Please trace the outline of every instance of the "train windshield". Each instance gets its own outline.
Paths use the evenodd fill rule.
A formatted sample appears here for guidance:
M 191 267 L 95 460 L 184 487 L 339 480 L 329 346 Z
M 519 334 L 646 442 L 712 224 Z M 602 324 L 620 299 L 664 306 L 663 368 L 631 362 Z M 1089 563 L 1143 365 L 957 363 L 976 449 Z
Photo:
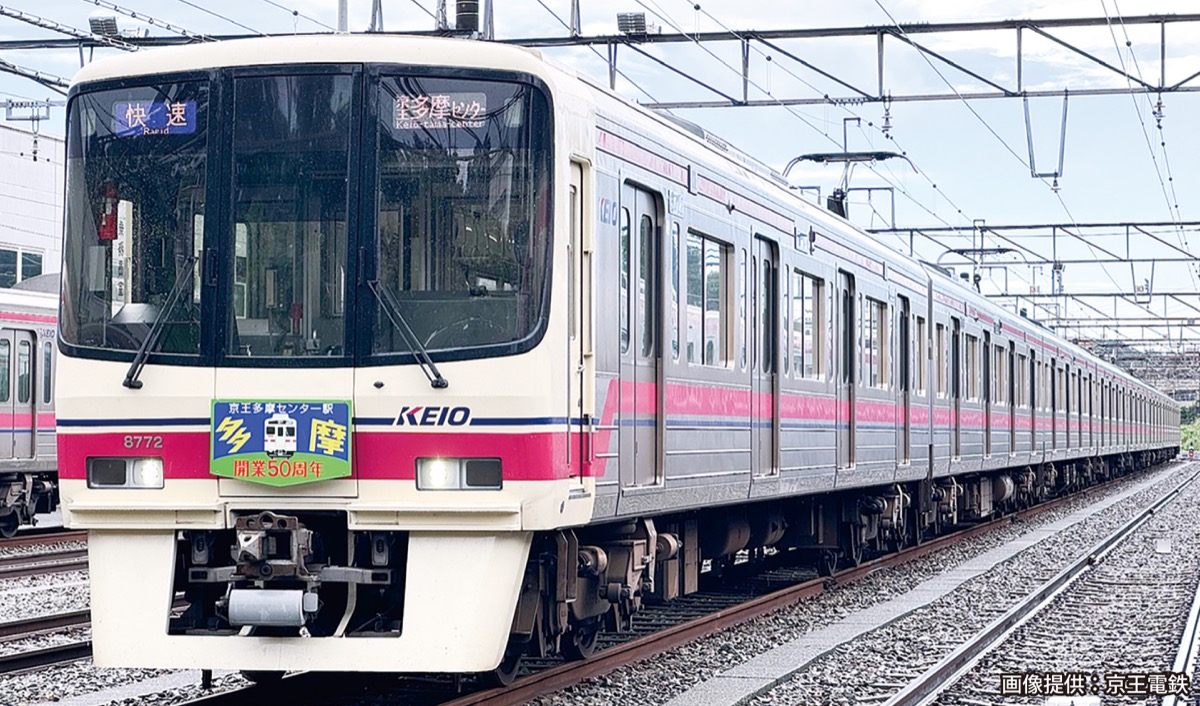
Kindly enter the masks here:
M 206 177 L 208 82 L 187 81 L 88 93 L 74 99 L 69 117 L 67 180 L 67 239 L 64 247 L 62 326 L 63 342 L 87 347 L 135 352 L 160 317 L 164 326 L 157 350 L 167 354 L 199 355 L 200 285 L 194 260 L 202 250 Z M 178 281 L 182 290 L 166 312 L 167 301 Z
M 523 84 L 455 78 L 385 76 L 378 86 L 378 162 L 375 271 L 379 286 L 393 292 L 402 321 L 394 321 L 381 305 L 373 317 L 371 354 L 413 353 L 412 342 L 401 328 L 407 323 L 419 343 L 436 357 L 438 351 L 493 350 L 513 349 L 535 334 L 543 315 L 551 206 L 549 197 L 550 119 L 543 93 Z
M 65 352 L 123 360 L 151 339 L 147 352 L 163 363 L 234 366 L 288 365 L 407 364 L 419 353 L 441 360 L 512 354 L 529 348 L 544 329 L 549 285 L 551 118 L 547 95 L 531 83 L 456 70 L 452 76 L 390 74 L 386 67 L 310 66 L 221 71 L 222 81 L 148 78 L 75 94 L 69 108 L 67 221 L 61 328 Z M 205 199 L 224 206 L 206 222 Z

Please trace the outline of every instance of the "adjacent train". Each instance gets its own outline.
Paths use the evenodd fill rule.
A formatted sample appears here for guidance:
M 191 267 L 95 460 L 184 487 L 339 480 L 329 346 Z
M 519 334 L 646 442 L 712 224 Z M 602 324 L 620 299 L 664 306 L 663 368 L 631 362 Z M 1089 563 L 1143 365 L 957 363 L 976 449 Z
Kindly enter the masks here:
M 54 344 L 56 336 L 58 300 L 56 294 L 36 290 L 34 280 L 57 289 L 57 275 L 42 275 L 14 288 L 0 290 L 0 536 L 12 537 L 21 525 L 34 524 L 36 513 L 49 513 L 58 506 L 58 489 L 55 433 L 56 427 L 54 401 Z
M 64 515 L 69 526 L 89 529 L 95 659 L 100 665 L 241 669 L 260 677 L 288 670 L 490 672 L 507 679 L 523 655 L 588 656 L 601 629 L 621 629 L 644 602 L 695 592 L 703 571 L 720 570 L 740 555 L 787 551 L 824 569 L 1163 460 L 1178 451 L 1178 409 L 1170 399 L 1029 321 L 1004 311 L 942 273 L 891 251 L 835 216 L 795 196 L 781 177 L 693 124 L 630 104 L 535 51 L 495 43 L 415 37 L 317 36 L 241 40 L 143 52 L 93 63 L 78 72 L 69 97 L 67 215 L 58 364 L 70 384 L 59 391 L 58 447 Z

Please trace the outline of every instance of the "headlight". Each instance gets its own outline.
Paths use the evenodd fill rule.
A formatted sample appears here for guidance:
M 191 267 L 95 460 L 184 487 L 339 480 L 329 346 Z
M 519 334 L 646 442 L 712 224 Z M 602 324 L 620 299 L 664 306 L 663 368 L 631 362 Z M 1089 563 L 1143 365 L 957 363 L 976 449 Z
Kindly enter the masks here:
M 163 460 L 157 457 L 113 458 L 93 457 L 87 459 L 87 472 L 88 488 L 129 488 L 160 489 L 164 487 Z
M 419 490 L 497 490 L 502 488 L 502 464 L 499 458 L 417 458 L 416 484 Z

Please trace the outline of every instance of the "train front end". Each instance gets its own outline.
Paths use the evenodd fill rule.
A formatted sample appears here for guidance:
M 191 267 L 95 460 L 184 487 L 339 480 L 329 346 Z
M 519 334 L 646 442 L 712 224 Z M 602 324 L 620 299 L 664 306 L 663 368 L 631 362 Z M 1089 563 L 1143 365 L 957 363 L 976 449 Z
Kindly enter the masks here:
M 564 310 L 568 246 L 553 226 L 566 223 L 569 164 L 560 160 L 551 76 L 533 52 L 481 43 L 432 39 L 309 37 L 255 40 L 173 49 L 99 62 L 78 75 L 69 102 L 66 239 L 60 326 L 59 452 L 64 513 L 68 525 L 89 530 L 95 660 L 99 665 L 256 670 L 487 671 L 504 655 L 535 531 L 585 523 L 593 510 L 580 430 L 584 365 Z

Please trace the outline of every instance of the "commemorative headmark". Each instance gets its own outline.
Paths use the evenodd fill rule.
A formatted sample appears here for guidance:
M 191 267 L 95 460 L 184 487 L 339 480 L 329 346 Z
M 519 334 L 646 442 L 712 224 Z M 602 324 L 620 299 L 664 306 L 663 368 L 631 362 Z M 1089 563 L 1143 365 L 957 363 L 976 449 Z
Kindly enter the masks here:
M 213 475 L 275 486 L 286 486 L 351 476 L 351 402 L 346 400 L 329 401 L 293 400 L 214 400 L 212 418 L 210 471 Z

